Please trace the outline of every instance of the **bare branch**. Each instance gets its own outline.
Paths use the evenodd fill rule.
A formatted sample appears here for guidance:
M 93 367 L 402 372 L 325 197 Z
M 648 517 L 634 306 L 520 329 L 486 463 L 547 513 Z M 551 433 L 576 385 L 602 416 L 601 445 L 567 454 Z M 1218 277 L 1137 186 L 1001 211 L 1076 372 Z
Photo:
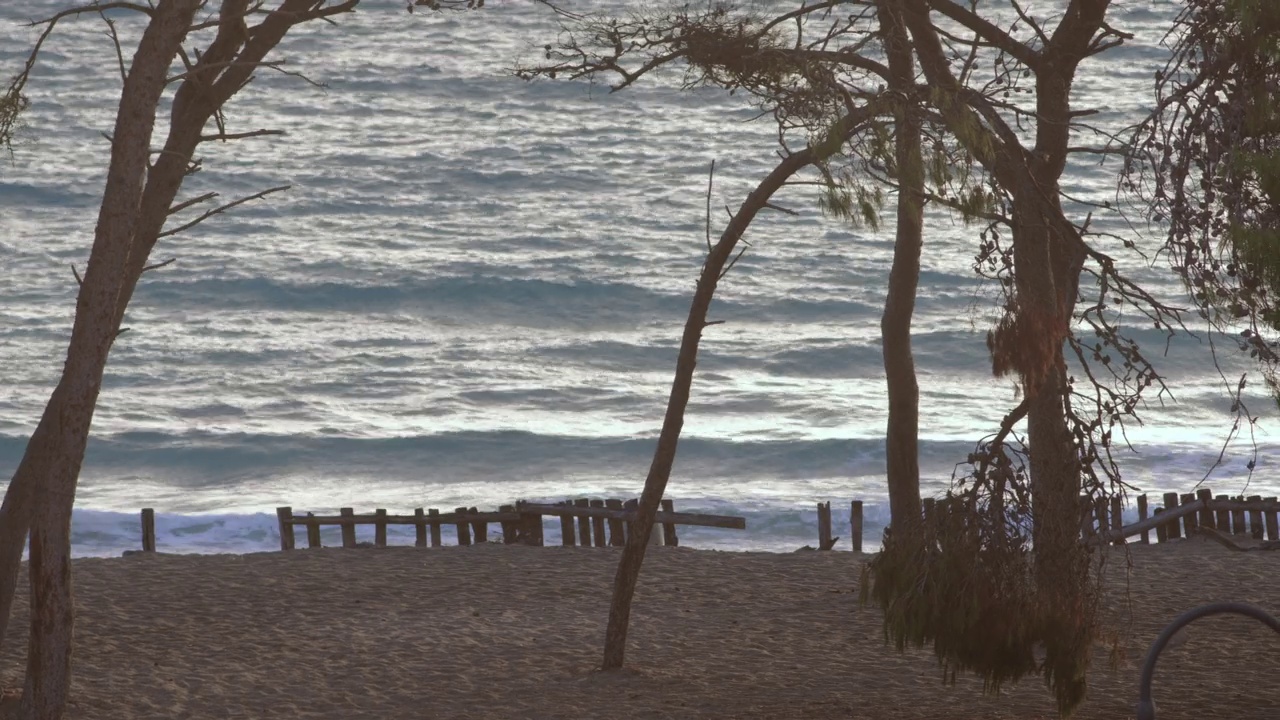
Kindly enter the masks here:
M 289 189 L 292 185 L 284 185 L 271 188 L 236 200 L 208 211 L 196 218 L 176 228 L 162 232 L 158 235 L 157 239 L 173 235 L 184 231 L 215 215 L 220 214 L 234 207 L 249 201 L 261 198 L 269 194 Z
M 171 215 L 196 204 L 201 203 L 219 196 L 218 192 L 209 192 L 178 204 L 171 207 L 167 214 Z
M 238 133 L 220 133 L 212 135 L 202 135 L 199 142 L 215 141 L 213 140 L 227 141 L 266 136 L 283 136 L 287 134 L 285 130 L 263 129 L 258 130 Z
M 715 161 L 713 158 L 710 164 L 708 183 L 706 198 L 705 231 L 705 239 L 708 252 L 712 250 L 712 245 L 710 235 L 711 213 L 710 209 L 712 189 L 715 165 Z
M 142 272 L 146 272 L 156 270 L 167 266 L 177 261 L 175 257 L 169 259 L 158 263 L 146 265 L 142 268 Z

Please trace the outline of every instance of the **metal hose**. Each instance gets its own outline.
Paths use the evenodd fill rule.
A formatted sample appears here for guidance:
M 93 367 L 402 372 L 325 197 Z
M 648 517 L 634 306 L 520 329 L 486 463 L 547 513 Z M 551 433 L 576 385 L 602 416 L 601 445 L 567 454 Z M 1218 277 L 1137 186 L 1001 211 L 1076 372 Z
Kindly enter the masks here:
M 1183 613 L 1167 626 L 1163 630 L 1150 647 L 1142 668 L 1139 687 L 1139 701 L 1137 707 L 1137 720 L 1156 720 L 1156 715 L 1151 686 L 1156 662 L 1160 654 L 1172 638 L 1181 628 L 1198 619 L 1212 614 L 1237 614 L 1252 617 L 1264 623 L 1280 634 L 1280 620 L 1253 605 L 1237 602 L 1218 602 L 1201 606 Z

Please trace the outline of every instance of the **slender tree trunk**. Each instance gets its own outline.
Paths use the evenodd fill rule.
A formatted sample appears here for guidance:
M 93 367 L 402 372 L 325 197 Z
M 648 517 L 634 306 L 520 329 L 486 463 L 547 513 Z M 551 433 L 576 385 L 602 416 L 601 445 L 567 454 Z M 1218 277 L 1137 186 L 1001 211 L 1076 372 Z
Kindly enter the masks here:
M 602 667 L 606 670 L 618 669 L 623 666 L 631 605 L 639 574 L 650 538 L 656 513 L 669 479 L 689 397 L 702 331 L 707 326 L 707 314 L 720 277 L 736 245 L 756 215 L 789 178 L 813 161 L 815 156 L 812 150 L 806 148 L 783 159 L 746 199 L 709 253 L 702 269 L 683 334 L 675 374 L 662 429 L 640 501 L 633 532 L 629 535 L 616 573 L 607 629 Z
M 918 415 L 919 391 L 911 345 L 911 326 L 919 275 L 922 240 L 924 179 L 921 152 L 921 124 L 917 114 L 904 100 L 895 110 L 895 160 L 898 180 L 897 217 L 894 257 L 890 273 L 885 309 L 881 319 L 882 349 L 888 397 L 888 414 L 886 434 L 886 466 L 891 515 L 890 528 L 898 539 L 913 536 L 920 517 L 920 500 L 918 450 Z M 891 88 L 908 96 L 914 85 L 914 64 L 908 35 L 901 9 L 895 2 L 881 0 L 878 4 L 891 76 Z
M 77 309 L 64 372 L 40 424 L 48 424 L 47 443 L 29 443 L 27 451 L 48 459 L 27 464 L 28 470 L 43 469 L 46 476 L 32 479 L 35 489 L 30 511 L 31 634 L 28 650 L 28 669 L 22 705 L 23 718 L 58 719 L 64 712 L 70 679 L 73 614 L 70 575 L 70 525 L 76 485 L 109 351 L 117 333 L 116 317 L 121 286 L 138 222 L 137 210 L 145 184 L 155 112 L 166 84 L 167 73 L 194 17 L 200 0 L 169 0 L 158 5 L 140 41 L 123 88 L 112 143 L 112 154 L 94 244 L 77 301 Z

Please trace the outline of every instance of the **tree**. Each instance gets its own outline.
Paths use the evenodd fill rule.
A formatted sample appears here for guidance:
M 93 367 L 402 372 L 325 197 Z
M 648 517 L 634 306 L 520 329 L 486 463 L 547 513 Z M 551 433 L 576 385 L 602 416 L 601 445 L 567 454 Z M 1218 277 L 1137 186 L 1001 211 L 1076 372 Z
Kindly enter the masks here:
M 1280 354 L 1275 350 L 1280 314 L 1280 164 L 1280 48 L 1280 5 L 1262 0 L 1191 0 L 1180 12 L 1169 35 L 1174 54 L 1156 78 L 1157 106 L 1128 140 L 1132 156 L 1126 165 L 1125 187 L 1149 204 L 1152 221 L 1168 225 L 1164 246 L 1173 269 L 1184 282 L 1199 313 L 1215 329 L 1230 334 L 1237 348 L 1259 362 L 1273 394 L 1280 402 Z M 1236 388 L 1237 423 L 1251 421 L 1239 397 L 1245 379 Z
M 819 204 L 826 213 L 858 223 L 876 224 L 881 202 L 878 185 L 897 189 L 896 249 L 882 329 L 890 408 L 887 424 L 888 473 L 894 525 L 907 538 L 919 517 L 920 500 L 917 450 L 919 394 L 911 351 L 910 330 L 920 258 L 926 173 L 922 156 L 923 98 L 916 84 L 907 30 L 895 3 L 881 3 L 889 20 L 878 27 L 858 13 L 842 19 L 833 14 L 840 2 L 808 4 L 774 17 L 758 17 L 725 3 L 714 3 L 698 13 L 683 9 L 618 17 L 573 14 L 553 6 L 565 21 L 561 43 L 546 48 L 547 66 L 520 70 L 522 77 L 616 75 L 615 91 L 626 87 L 658 68 L 678 61 L 686 64 L 685 88 L 706 85 L 747 93 L 762 112 L 774 117 L 786 160 L 810 154 L 822 191 Z M 717 268 L 719 245 L 709 255 L 686 328 L 667 414 L 641 501 L 639 526 L 648 528 L 668 480 L 693 371 L 698 337 L 710 299 L 709 268 Z M 603 665 L 608 670 L 622 665 L 630 603 L 645 549 L 646 532 L 637 532 L 639 544 L 628 547 L 617 572 Z M 929 179 L 935 187 L 957 186 L 956 200 L 929 193 L 929 199 L 963 211 L 966 198 L 976 197 L 965 172 L 952 176 L 944 140 L 935 136 Z M 865 54 L 833 49 L 851 36 L 886 50 L 888 66 Z M 804 141 L 806 150 L 792 152 L 788 144 Z M 786 36 L 781 28 L 795 23 L 795 37 Z
M 868 80 L 897 89 L 927 125 L 944 127 L 959 151 L 923 158 L 933 190 L 921 193 L 927 201 L 984 224 L 974 266 L 1004 290 L 1003 316 L 987 337 L 995 374 L 1017 376 L 1023 397 L 994 434 L 981 442 L 920 534 L 891 533 L 871 570 L 875 599 L 886 611 L 886 630 L 898 645 L 931 643 L 948 668 L 978 670 L 993 689 L 1029 673 L 1044 673 L 1065 712 L 1082 698 L 1096 596 L 1087 549 L 1078 544 L 1080 492 L 1101 497 L 1124 490 L 1112 443 L 1136 413 L 1146 390 L 1165 391 L 1159 375 L 1119 326 L 1114 306 L 1132 307 L 1167 334 L 1181 327 L 1179 315 L 1119 272 L 1114 259 L 1091 244 L 1090 218 L 1068 218 L 1059 184 L 1069 154 L 1122 152 L 1106 147 L 1073 147 L 1072 133 L 1108 138 L 1082 121 L 1093 111 L 1071 106 L 1071 90 L 1078 64 L 1128 38 L 1106 24 L 1107 0 L 1072 0 L 1052 27 L 1017 7 L 1003 27 L 975 7 L 945 0 L 808 3 L 770 17 L 715 2 L 702 14 L 674 12 L 603 18 L 562 13 L 569 25 L 542 72 L 579 76 L 599 72 L 616 74 L 620 89 L 669 62 L 686 63 L 685 86 L 708 84 L 747 93 L 779 123 L 780 137 L 832 123 L 830 110 L 866 98 Z M 899 189 L 899 213 L 909 210 L 906 174 L 910 116 L 892 109 L 862 150 L 861 169 Z M 819 164 L 826 189 L 822 207 L 836 214 L 875 216 L 875 191 Z M 908 460 L 890 484 L 895 523 L 914 516 Z M 883 326 L 888 354 L 901 347 L 891 334 L 902 314 L 887 312 Z M 904 26 L 923 77 L 905 71 L 911 58 L 901 52 Z M 987 619 L 1004 623 L 1006 643 L 990 643 Z M 910 266 L 909 245 L 900 233 L 895 256 Z M 1046 664 L 1036 662 L 1031 649 L 1040 640 L 1049 648 Z M 1027 419 L 1029 447 L 1014 427 Z M 828 29 L 813 36 L 808 21 L 817 19 Z M 898 377 L 889 392 L 904 388 Z
M 360 0 L 283 0 L 273 7 L 251 0 L 222 0 L 210 18 L 196 18 L 208 0 L 160 0 L 152 6 L 129 2 L 98 2 L 68 9 L 36 24 L 44 27 L 25 65 L 9 85 L 0 106 L 0 140 L 7 142 L 15 113 L 27 104 L 22 92 L 43 45 L 60 21 L 88 13 L 102 16 L 115 42 L 123 86 L 111 143 L 111 157 L 91 254 L 80 285 L 65 367 L 9 485 L 0 512 L 0 643 L 10 615 L 24 538 L 30 533 L 31 630 L 22 709 L 23 718 L 58 718 L 64 711 L 70 676 L 73 621 L 70 555 L 70 523 L 79 473 L 109 352 L 120 333 L 125 311 L 142 274 L 165 264 L 148 264 L 157 240 L 180 232 L 235 206 L 286 189 L 275 187 L 209 209 L 166 229 L 176 215 L 214 200 L 216 193 L 177 201 L 184 178 L 202 167 L 196 153 L 202 144 L 281 134 L 274 130 L 228 131 L 223 113 L 226 103 L 265 69 L 283 72 L 280 63 L 266 58 L 293 27 L 353 11 Z M 147 24 L 128 67 L 107 11 L 135 12 L 147 16 Z M 162 96 L 170 85 L 176 85 L 163 150 L 152 151 L 152 137 Z M 463 6 L 463 0 L 417 0 L 433 8 Z M 179 60 L 184 70 L 172 76 L 169 69 Z M 188 41 L 204 48 L 185 49 Z

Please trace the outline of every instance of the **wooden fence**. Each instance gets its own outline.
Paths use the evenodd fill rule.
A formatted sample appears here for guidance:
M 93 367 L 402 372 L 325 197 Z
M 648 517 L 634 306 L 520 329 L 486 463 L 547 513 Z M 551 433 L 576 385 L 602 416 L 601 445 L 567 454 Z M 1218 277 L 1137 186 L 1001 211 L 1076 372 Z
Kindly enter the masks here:
M 818 503 L 818 525 L 819 545 L 817 549 L 823 551 L 832 550 L 840 538 L 832 536 L 831 502 Z M 863 501 L 853 500 L 850 506 L 850 529 L 851 549 L 855 552 L 862 552 L 863 546 Z
M 1192 494 L 1164 493 L 1162 507 L 1151 507 L 1146 494 L 1137 496 L 1138 522 L 1123 525 L 1121 499 L 1113 496 L 1109 501 L 1081 497 L 1081 536 L 1085 541 L 1097 544 L 1107 543 L 1124 544 L 1129 537 L 1140 536 L 1140 543 L 1150 543 L 1152 531 L 1159 543 L 1195 535 L 1200 528 L 1206 528 L 1219 534 L 1249 537 L 1256 540 L 1280 541 L 1280 501 L 1275 497 L 1214 495 L 1210 489 L 1204 487 Z
M 387 526 L 414 526 L 416 533 L 415 546 L 422 547 L 442 545 L 443 528 L 453 526 L 458 545 L 488 542 L 488 525 L 495 523 L 500 526 L 505 544 L 544 545 L 543 516 L 550 515 L 560 518 L 562 546 L 620 546 L 625 544 L 638 508 L 638 500 L 598 499 L 578 499 L 554 504 L 519 503 L 501 506 L 497 512 L 481 512 L 474 508 L 460 507 L 449 513 L 442 513 L 437 509 L 416 508 L 413 515 L 392 515 L 379 508 L 371 515 L 355 515 L 353 508 L 341 508 L 338 515 L 295 514 L 290 506 L 277 508 L 281 550 L 296 549 L 296 527 L 305 527 L 308 548 L 321 547 L 321 526 L 340 526 L 343 548 L 361 547 L 356 538 L 356 526 L 371 524 L 374 528 L 374 548 L 387 546 Z M 679 544 L 677 525 L 746 529 L 745 517 L 675 512 L 672 499 L 663 499 L 655 521 L 663 527 L 660 533 L 655 529 L 651 537 L 652 544 L 674 546 Z M 146 507 L 142 512 L 142 543 L 144 552 L 156 551 L 154 510 Z

